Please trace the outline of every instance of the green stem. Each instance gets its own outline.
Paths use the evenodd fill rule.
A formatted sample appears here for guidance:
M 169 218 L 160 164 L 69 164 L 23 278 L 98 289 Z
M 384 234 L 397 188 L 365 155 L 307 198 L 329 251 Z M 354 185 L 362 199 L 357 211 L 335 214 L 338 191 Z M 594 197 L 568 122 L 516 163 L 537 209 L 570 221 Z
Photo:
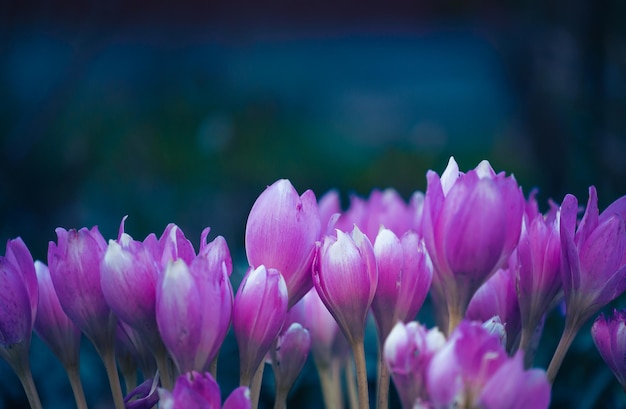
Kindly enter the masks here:
M 209 365 L 209 372 L 217 383 L 217 369 L 218 365 L 219 351 L 218 352 L 214 358 Z
M 339 409 L 343 408 L 343 399 L 341 391 L 340 373 L 341 369 L 341 364 L 340 360 L 335 358 L 328 362 L 322 363 L 319 359 L 314 359 L 320 382 L 323 398 L 325 408 L 335 408 Z
M 257 369 L 254 374 L 250 383 L 250 393 L 251 409 L 257 409 L 259 403 L 261 386 L 262 386 L 263 373 L 264 371 L 265 363 L 266 362 L 262 361 Z
M 79 370 L 78 366 L 65 367 L 67 373 L 74 396 L 77 407 L 77 409 L 87 409 L 87 405 L 80 377 Z
M 346 379 L 350 409 L 359 409 L 358 396 L 356 384 L 356 380 L 355 365 L 350 359 L 346 366 Z
M 114 349 L 109 347 L 103 349 L 100 355 L 105 367 L 114 403 L 115 409 L 125 409 L 125 406 L 122 393 L 119 376 L 118 376 L 115 358 Z
M 155 359 L 160 378 L 161 384 L 162 387 L 167 390 L 172 391 L 173 387 L 173 383 L 172 378 L 170 374 L 170 367 L 168 355 L 167 351 L 163 348 L 162 350 L 154 354 Z
M 369 402 L 368 385 L 366 364 L 364 346 L 364 342 L 362 338 L 354 342 L 352 346 L 355 361 L 358 390 L 358 401 L 360 409 L 369 409 Z
M 379 348 L 378 365 L 377 395 L 378 409 L 388 409 L 388 397 L 389 393 L 390 377 L 389 370 L 384 360 L 383 351 L 382 347 Z
M 561 366 L 565 356 L 575 337 L 578 331 L 579 327 L 578 325 L 569 325 L 566 320 L 566 324 L 554 354 L 546 372 L 547 378 L 551 385 L 553 383 Z
M 27 365 L 15 371 L 23 387 L 28 399 L 31 409 L 42 409 L 42 405 L 33 379 L 31 370 L 29 365 Z

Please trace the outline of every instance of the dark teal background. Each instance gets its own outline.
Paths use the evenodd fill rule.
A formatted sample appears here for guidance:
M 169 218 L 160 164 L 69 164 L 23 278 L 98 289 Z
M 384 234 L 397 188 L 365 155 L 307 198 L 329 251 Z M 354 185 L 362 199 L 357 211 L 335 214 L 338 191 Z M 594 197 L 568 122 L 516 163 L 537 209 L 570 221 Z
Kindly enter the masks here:
M 105 238 L 115 238 L 121 217 L 128 214 L 127 231 L 139 240 L 152 231 L 160 235 L 167 223 L 176 222 L 197 247 L 202 228 L 212 226 L 212 235 L 225 235 L 238 268 L 234 275 L 242 276 L 246 264 L 243 243 L 246 216 L 256 197 L 277 178 L 289 178 L 300 192 L 311 187 L 318 197 L 330 189 L 338 189 L 346 206 L 349 194 L 368 195 L 373 188 L 395 187 L 407 201 L 413 191 L 424 190 L 427 169 L 442 172 L 452 154 L 466 171 L 483 159 L 488 159 L 496 170 L 514 174 L 526 193 L 537 186 L 543 210 L 550 198 L 560 203 L 565 193 L 574 193 L 584 205 L 589 184 L 598 186 L 601 208 L 626 192 L 626 76 L 625 5 L 615 0 L 538 3 L 485 1 L 473 6 L 457 1 L 335 3 L 322 1 L 232 2 L 83 2 L 71 1 L 3 1 L 0 14 L 0 239 L 22 236 L 35 258 L 45 260 L 48 241 L 55 240 L 54 227 L 77 228 L 98 225 Z M 621 390 L 593 347 L 586 327 L 574 344 L 555 385 L 553 407 L 610 408 L 625 405 Z M 67 382 L 54 359 L 37 338 L 33 340 L 33 368 L 45 407 L 73 407 Z M 105 373 L 89 345 L 84 346 L 82 375 L 91 408 L 107 407 Z M 0 408 L 14 408 L 25 404 L 20 386 L 6 364 L 1 363 Z M 293 406 L 320 404 L 315 374 L 310 366 L 293 397 Z M 563 324 L 556 312 L 549 320 L 537 363 L 546 366 Z M 227 363 L 230 352 L 220 360 L 226 372 L 237 366 Z M 225 374 L 224 389 L 234 386 L 232 378 Z

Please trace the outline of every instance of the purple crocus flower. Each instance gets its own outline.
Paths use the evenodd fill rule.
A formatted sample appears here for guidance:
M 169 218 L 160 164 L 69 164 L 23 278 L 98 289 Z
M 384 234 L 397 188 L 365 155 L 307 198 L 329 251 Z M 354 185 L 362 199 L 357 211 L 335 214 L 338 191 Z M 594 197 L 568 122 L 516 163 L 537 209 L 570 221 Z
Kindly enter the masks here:
M 261 265 L 278 270 L 284 277 L 289 295 L 289 308 L 299 301 L 313 285 L 311 279 L 311 264 L 313 260 L 315 244 L 320 234 L 320 217 L 315 195 L 310 189 L 300 196 L 292 185 L 289 180 L 281 179 L 270 186 L 258 197 L 251 210 L 246 224 L 245 241 L 245 248 L 249 265 L 255 268 Z
M 34 265 L 36 272 L 39 288 L 38 312 L 35 322 L 34 329 L 37 334 L 48 346 L 66 368 L 73 368 L 78 369 L 81 332 L 79 328 L 67 317 L 60 304 L 51 279 L 48 267 L 43 263 L 35 260 Z
M 287 395 L 306 362 L 311 345 L 311 338 L 308 330 L 297 322 L 292 324 L 278 336 L 275 348 L 269 349 L 276 386 L 276 400 L 286 402 Z
M 426 386 L 426 374 L 430 361 L 436 352 L 444 346 L 446 341 L 442 333 L 436 328 L 429 330 L 415 321 L 406 324 L 400 322 L 396 324 L 384 342 L 384 359 L 400 397 L 403 409 L 412 408 L 418 398 L 425 402 L 428 398 Z
M 217 354 L 230 325 L 233 302 L 233 291 L 229 280 L 232 264 L 226 241 L 219 236 L 188 264 L 183 257 L 170 262 L 164 272 L 158 277 L 156 296 L 156 319 L 162 339 L 181 373 L 189 372 L 193 370 L 204 371 Z
M 91 230 L 85 229 L 67 231 L 62 228 L 57 228 L 58 243 L 50 242 L 48 250 L 48 259 L 50 275 L 61 306 L 67 315 L 91 341 L 101 354 L 113 345 L 116 328 L 117 318 L 106 301 L 101 285 L 101 266 L 107 247 L 106 241 L 95 226 Z
M 379 232 L 373 247 L 378 267 L 378 282 L 376 292 L 371 307 L 377 326 L 381 343 L 387 336 L 395 324 L 399 321 L 405 322 L 414 318 L 424 302 L 432 281 L 433 267 L 422 240 L 412 231 L 406 232 L 400 240 L 391 230 L 383 228 Z
M 101 285 L 104 296 L 108 304 L 118 317 L 138 331 L 151 350 L 156 354 L 160 353 L 164 348 L 157 326 L 156 315 L 156 285 L 160 270 L 160 263 L 155 257 L 154 250 L 144 243 L 134 240 L 131 236 L 124 232 L 124 219 L 121 224 L 118 241 L 110 240 L 101 267 Z M 145 241 L 156 241 L 154 235 Z
M 378 271 L 373 248 L 369 240 L 355 225 L 352 233 L 348 234 L 337 230 L 337 237 L 326 236 L 319 247 L 313 267 L 313 279 L 315 287 L 322 301 L 334 318 L 350 344 L 363 340 L 367 315 L 376 291 L 378 279 Z
M 220 389 L 217 383 L 209 373 L 188 372 L 182 375 L 177 378 L 176 383 L 172 392 L 158 387 L 159 403 L 159 409 L 200 409 L 213 408 L 217 409 L 221 408 L 226 409 L 249 409 L 251 405 L 250 401 L 249 390 L 247 387 L 240 387 L 234 390 L 225 401 L 222 407 L 221 400 Z
M 244 277 L 237 291 L 235 298 L 233 313 L 233 327 L 239 348 L 240 362 L 240 381 L 242 386 L 249 386 L 254 374 L 266 355 L 282 328 L 286 319 L 288 296 L 287 287 L 284 279 L 278 270 L 261 265 L 254 269 L 250 268 Z
M 495 316 L 499 317 L 506 331 L 506 348 L 509 352 L 514 351 L 519 343 L 519 338 L 521 326 L 520 321 L 520 312 L 516 289 L 515 278 L 512 274 L 509 269 L 500 269 L 479 288 L 473 296 L 467 309 L 466 315 L 466 319 L 484 322 Z
M 542 318 L 550 308 L 555 306 L 562 295 L 561 262 L 561 240 L 559 230 L 559 219 L 556 214 L 556 210 L 551 211 L 545 216 L 538 212 L 536 201 L 531 194 L 524 219 L 519 243 L 511 267 L 515 274 L 522 329 L 520 347 L 525 353 L 526 359 L 531 357 L 530 350 L 532 338 Z
M 483 407 L 487 409 L 495 409 L 505 407 L 521 408 L 528 407 L 539 409 L 548 407 L 550 399 L 550 386 L 543 370 L 523 371 L 523 357 L 521 353 L 512 358 L 508 357 L 497 336 L 492 335 L 481 325 L 463 320 L 452 334 L 444 347 L 437 352 L 430 362 L 427 379 L 429 397 L 433 408 L 448 408 L 457 405 L 461 407 Z
M 616 377 L 623 389 L 626 390 L 626 310 L 613 310 L 613 314 L 606 318 L 603 313 L 597 317 L 591 329 L 592 338 L 600 354 L 605 362 Z
M 431 170 L 427 174 L 427 187 L 424 203 L 422 224 L 424 240 L 435 269 L 435 276 L 433 280 L 433 291 L 440 317 L 446 317 L 440 311 L 447 309 L 449 333 L 464 315 L 466 307 L 475 291 L 499 268 L 503 267 L 519 240 L 524 203 L 524 197 L 514 177 L 505 177 L 504 173 L 496 174 L 487 161 L 481 162 L 477 167 L 466 174 L 460 173 L 456 162 L 451 157 L 449 163 L 441 177 Z

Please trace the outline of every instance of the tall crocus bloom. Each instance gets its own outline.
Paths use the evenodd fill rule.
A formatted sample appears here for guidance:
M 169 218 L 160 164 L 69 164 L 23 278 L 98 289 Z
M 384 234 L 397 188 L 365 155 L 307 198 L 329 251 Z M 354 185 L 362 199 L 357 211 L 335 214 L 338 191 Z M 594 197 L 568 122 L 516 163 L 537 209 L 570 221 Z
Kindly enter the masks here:
M 412 231 L 406 232 L 400 240 L 392 231 L 382 227 L 377 236 L 373 247 L 378 266 L 378 282 L 376 292 L 371 307 L 377 327 L 379 340 L 378 389 L 378 407 L 382 409 L 387 407 L 388 399 L 389 373 L 383 359 L 382 345 L 392 328 L 398 321 L 405 322 L 414 318 L 424 302 L 432 281 L 433 267 L 422 240 Z
M 348 234 L 338 230 L 337 237 L 329 236 L 325 237 L 318 250 L 313 268 L 313 279 L 315 287 L 321 299 L 335 319 L 352 348 L 355 356 L 359 386 L 359 406 L 368 408 L 367 378 L 363 345 L 366 319 L 370 307 L 375 294 L 378 280 L 378 272 L 374 250 L 368 238 L 355 226 L 352 232 Z
M 390 372 L 400 398 L 402 407 L 406 409 L 411 409 L 417 400 L 427 401 L 428 397 L 426 386 L 426 374 L 430 361 L 436 352 L 445 345 L 445 336 L 436 328 L 429 330 L 414 321 L 407 324 L 398 322 L 384 342 L 384 360 Z
M 390 229 L 383 228 L 379 232 L 373 247 L 378 267 L 378 281 L 376 291 L 371 307 L 379 332 L 379 337 L 382 343 L 393 327 L 399 321 L 405 322 L 414 318 L 423 304 L 431 284 L 433 272 L 432 264 L 425 248 L 424 243 L 414 231 L 407 231 L 400 240 Z
M 261 265 L 255 269 L 251 268 L 244 277 L 237 291 L 235 298 L 233 313 L 233 327 L 239 348 L 240 360 L 240 382 L 242 386 L 249 386 L 253 376 L 259 367 L 282 328 L 286 318 L 288 297 L 287 287 L 284 279 L 278 270 Z
M 512 358 L 508 357 L 497 337 L 491 334 L 481 325 L 462 321 L 452 334 L 444 347 L 437 352 L 430 362 L 427 376 L 428 394 L 433 408 L 447 408 L 455 406 L 471 408 L 476 407 L 491 409 L 506 407 L 531 407 L 539 409 L 548 407 L 550 398 L 550 387 L 544 372 L 540 370 L 523 371 L 523 357 L 519 354 Z M 520 406 L 517 401 L 522 397 L 527 406 Z
M 521 326 L 520 321 L 520 311 L 516 291 L 515 278 L 509 269 L 500 269 L 485 283 L 477 290 L 469 304 L 466 315 L 466 319 L 484 322 L 495 316 L 499 317 L 506 331 L 506 348 L 509 352 L 514 351 L 519 343 L 519 338 Z
M 157 283 L 156 304 L 156 319 L 162 339 L 181 373 L 192 371 L 205 371 L 216 356 L 229 328 L 233 302 L 233 293 L 229 278 L 231 262 L 229 253 L 225 240 L 219 235 L 205 254 L 198 255 L 189 265 L 182 259 L 170 262 L 163 274 L 159 276 Z
M 61 227 L 56 229 L 58 244 L 50 241 L 48 249 L 48 259 L 50 275 L 61 306 L 69 318 L 75 323 L 94 345 L 101 357 L 106 368 L 116 409 L 124 408 L 123 398 L 115 363 L 114 347 L 117 319 L 105 299 L 101 285 L 101 264 L 107 249 L 107 243 L 95 226 L 90 230 L 85 228 L 67 231 Z
M 86 408 L 86 403 L 79 372 L 79 357 L 81 333 L 79 328 L 69 319 L 62 309 L 52 283 L 48 267 L 40 261 L 35 261 L 34 265 L 39 286 L 38 314 L 35 321 L 34 330 L 41 339 L 45 342 L 62 364 L 68 375 L 78 408 Z
M 41 403 L 32 376 L 29 360 L 29 353 L 32 330 L 36 315 L 38 302 L 38 285 L 32 257 L 23 241 L 19 238 L 7 242 L 5 257 L 0 257 L 0 357 L 7 361 L 20 379 L 32 408 L 41 409 Z
M 128 324 L 138 332 L 157 359 L 161 373 L 165 371 L 166 360 L 164 355 L 166 352 L 158 330 L 156 318 L 156 284 L 160 269 L 159 262 L 149 244 L 136 241 L 124 231 L 124 219 L 120 227 L 120 233 L 117 241 L 110 240 L 101 267 L 101 284 L 103 293 L 107 302 L 118 318 Z M 156 238 L 152 235 L 146 239 L 146 243 L 156 243 Z
M 543 317 L 558 301 L 562 295 L 561 264 L 561 242 L 559 228 L 559 219 L 556 215 L 556 211 L 550 213 L 546 216 L 534 211 L 527 211 L 524 218 L 520 239 L 511 268 L 513 269 L 516 279 L 522 329 L 520 347 L 524 351 L 527 367 L 533 354 L 530 350 L 532 337 Z M 529 202 L 535 204 L 531 207 L 536 209 L 536 202 L 532 195 Z
M 307 359 L 311 344 L 311 339 L 308 331 L 300 324 L 296 322 L 291 324 L 288 328 L 279 335 L 276 343 L 276 347 L 269 350 L 275 378 L 276 387 L 275 408 L 281 407 L 286 408 L 286 401 L 288 393 L 301 371 Z
M 578 331 L 591 316 L 626 290 L 626 196 L 619 199 L 599 215 L 596 189 L 592 185 L 589 189 L 589 198 L 583 218 L 576 229 L 578 206 L 577 199 L 572 195 L 566 195 L 562 203 L 560 212 L 561 270 L 566 311 L 565 325 L 562 337 L 547 371 L 549 379 L 553 381 L 559 369 L 565 354 Z
M 626 391 L 626 310 L 613 310 L 613 314 L 607 318 L 601 313 L 595 320 L 591 329 L 592 338 L 600 354 L 604 361 L 613 373 L 624 390 Z
M 524 198 L 521 190 L 513 176 L 507 177 L 502 173 L 496 174 L 487 161 L 481 162 L 477 167 L 466 174 L 460 173 L 456 162 L 451 157 L 449 163 L 441 177 L 431 170 L 427 174 L 427 187 L 424 203 L 422 224 L 424 240 L 435 269 L 435 276 L 433 280 L 433 292 L 436 300 L 444 304 L 435 306 L 441 311 L 446 307 L 448 318 L 448 334 L 459 323 L 474 292 L 496 271 L 504 265 L 517 243 L 519 238 L 524 207 Z
M 249 214 L 246 226 L 245 239 L 245 248 L 249 265 L 255 268 L 261 265 L 278 270 L 284 277 L 289 295 L 289 307 L 293 306 L 312 287 L 311 276 L 311 265 L 313 258 L 316 240 L 318 240 L 320 232 L 320 217 L 315 195 L 310 189 L 300 196 L 288 179 L 280 179 L 270 186 L 257 198 Z
M 240 387 L 236 389 L 231 393 L 222 406 L 221 401 L 220 389 L 217 383 L 209 373 L 200 373 L 193 371 L 179 376 L 172 392 L 162 388 L 158 388 L 159 400 L 159 408 L 164 409 L 196 409 L 213 408 L 217 409 L 221 408 L 226 409 L 249 409 L 251 406 L 250 402 L 249 389 L 246 387 Z

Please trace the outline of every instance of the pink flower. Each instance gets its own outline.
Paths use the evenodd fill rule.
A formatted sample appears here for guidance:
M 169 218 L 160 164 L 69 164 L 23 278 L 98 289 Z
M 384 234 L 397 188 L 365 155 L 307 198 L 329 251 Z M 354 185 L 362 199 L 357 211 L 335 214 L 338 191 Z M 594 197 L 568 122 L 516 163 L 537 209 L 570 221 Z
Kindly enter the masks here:
M 240 362 L 240 373 L 242 386 L 248 385 L 254 373 L 262 362 L 274 341 L 280 332 L 286 319 L 288 298 L 287 287 L 284 279 L 278 270 L 261 265 L 255 269 L 250 268 L 239 287 L 235 299 L 233 314 L 233 327 L 239 348 Z
M 613 310 L 613 314 L 608 318 L 601 314 L 596 318 L 591 329 L 592 338 L 600 354 L 605 362 L 616 377 L 623 389 L 626 389 L 626 310 Z
M 226 400 L 222 406 L 221 401 L 220 388 L 213 378 L 209 373 L 202 374 L 194 371 L 179 376 L 172 392 L 158 387 L 159 401 L 159 409 L 202 409 L 213 408 L 217 409 L 221 408 L 226 409 L 249 409 L 251 404 L 250 402 L 249 389 L 246 387 L 240 387 L 234 390 Z
M 313 268 L 313 279 L 315 287 L 322 301 L 334 318 L 350 344 L 363 339 L 367 315 L 376 291 L 378 276 L 377 264 L 372 246 L 368 238 L 355 226 L 350 235 L 338 230 L 337 237 L 326 236 L 320 246 L 317 253 Z
M 424 302 L 432 280 L 433 268 L 423 242 L 414 231 L 407 231 L 400 240 L 391 230 L 383 228 L 379 232 L 373 247 L 378 267 L 378 282 L 376 292 L 371 307 L 378 328 L 380 340 L 384 340 L 390 332 L 392 327 L 399 321 L 405 322 L 414 318 Z
M 233 302 L 233 291 L 229 280 L 231 261 L 227 245 L 223 237 L 219 236 L 188 264 L 183 258 L 169 263 L 165 271 L 158 277 L 156 297 L 156 319 L 163 342 L 176 363 L 181 373 L 197 370 L 206 370 L 211 361 L 217 354 L 230 325 Z
M 35 322 L 34 329 L 37 334 L 49 347 L 65 367 L 78 367 L 79 361 L 80 340 L 81 334 L 80 329 L 67 317 L 60 304 L 52 283 L 48 267 L 40 261 L 36 261 L 34 265 L 39 286 L 39 292 L 38 311 Z
M 583 217 L 576 230 L 576 218 L 578 210 L 578 200 L 570 194 L 565 197 L 561 206 L 560 221 L 561 251 L 562 267 L 561 271 L 567 312 L 566 320 L 575 320 L 582 324 L 601 308 L 626 290 L 626 229 L 625 220 L 626 196 L 615 202 L 599 215 L 596 190 L 593 186 L 589 188 L 589 200 Z
M 107 249 L 107 243 L 95 226 L 91 230 L 85 229 L 67 231 L 62 228 L 57 228 L 58 244 L 50 241 L 48 251 L 48 259 L 50 275 L 61 306 L 69 318 L 73 321 L 98 349 L 108 348 L 114 340 L 117 319 L 105 299 L 101 285 L 101 264 Z
M 384 342 L 383 350 L 385 363 L 388 367 L 404 409 L 412 408 L 418 398 L 423 400 L 427 399 L 426 382 L 426 374 L 430 361 L 436 352 L 445 345 L 445 336 L 436 328 L 429 330 L 415 321 L 406 324 L 399 322 L 395 325 Z
M 277 269 L 284 277 L 289 295 L 289 307 L 293 306 L 312 287 L 311 276 L 311 265 L 313 258 L 316 241 L 320 233 L 320 219 L 318 207 L 314 193 L 310 189 L 300 196 L 288 180 L 282 179 L 269 186 L 257 199 L 252 208 L 247 220 L 245 238 L 245 247 L 249 265 L 254 268 L 264 265 L 268 268 Z
M 514 177 L 505 177 L 504 173 L 496 174 L 487 161 L 481 162 L 477 167 L 466 174 L 460 173 L 454 159 L 450 158 L 449 164 L 440 178 L 434 171 L 428 171 L 427 178 L 428 183 L 424 204 L 422 225 L 425 243 L 435 268 L 435 276 L 433 282 L 433 290 L 436 299 L 446 303 L 451 321 L 447 323 L 452 329 L 462 317 L 473 294 L 497 269 L 503 267 L 517 243 L 519 238 L 524 207 L 524 197 Z
M 278 337 L 275 349 L 270 349 L 270 354 L 275 378 L 277 394 L 286 397 L 293 384 L 297 378 L 305 364 L 307 359 L 311 344 L 311 338 L 308 330 L 298 323 L 293 323 L 285 330 Z

